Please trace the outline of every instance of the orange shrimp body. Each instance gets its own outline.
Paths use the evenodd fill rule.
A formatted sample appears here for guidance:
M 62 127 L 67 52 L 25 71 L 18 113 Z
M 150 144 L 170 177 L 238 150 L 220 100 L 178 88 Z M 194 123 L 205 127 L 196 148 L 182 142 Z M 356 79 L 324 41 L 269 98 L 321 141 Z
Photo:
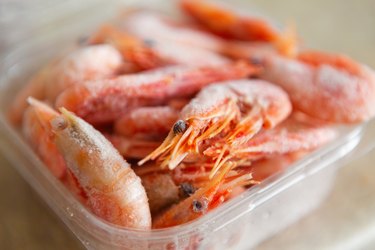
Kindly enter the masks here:
M 231 11 L 229 7 L 222 5 L 215 4 L 209 1 L 199 0 L 181 0 L 180 3 L 181 7 L 184 11 L 209 30 L 224 37 L 253 41 L 274 41 L 278 35 L 278 31 L 267 21 L 258 17 L 252 16 L 242 16 L 234 11 Z
M 113 121 L 131 109 L 143 106 L 159 105 L 164 103 L 173 98 L 178 97 L 190 96 L 198 91 L 203 87 L 217 81 L 242 78 L 250 75 L 258 70 L 244 62 L 238 62 L 220 66 L 193 67 L 189 66 L 173 66 L 136 74 L 120 76 L 112 79 L 93 81 L 87 82 L 70 88 L 64 91 L 58 98 L 56 102 L 56 107 L 65 107 L 91 123 L 104 123 Z
M 293 60 L 275 55 L 268 55 L 263 57 L 264 70 L 260 77 L 279 85 L 288 92 L 294 106 L 298 109 L 307 114 L 320 119 L 332 122 L 354 123 L 363 121 L 372 117 L 375 113 L 375 76 L 374 71 L 364 65 L 359 64 L 347 57 L 342 55 L 327 54 L 320 52 L 305 52 L 300 54 L 298 60 Z
M 272 128 L 286 118 L 291 113 L 291 104 L 287 95 L 282 89 L 265 81 L 257 80 L 239 80 L 225 82 L 218 85 L 212 85 L 205 88 L 181 111 L 180 120 L 174 126 L 161 146 L 138 164 L 142 164 L 148 160 L 153 160 L 159 157 L 164 160 L 163 166 L 168 165 L 170 169 L 174 168 L 190 153 L 199 153 L 199 146 L 206 140 L 221 134 L 223 131 L 225 144 L 232 145 L 245 143 L 262 128 Z
M 104 25 L 89 39 L 89 43 L 94 44 L 108 43 L 112 45 L 118 49 L 122 56 L 125 62 L 129 64 L 128 66 L 128 70 L 132 71 L 151 69 L 171 64 L 174 62 L 168 60 L 157 53 L 147 41 L 140 39 L 114 27 L 110 25 Z
M 55 134 L 55 141 L 69 168 L 77 178 L 78 181 L 86 192 L 87 196 L 87 206 L 98 216 L 112 223 L 129 228 L 148 229 L 151 227 L 151 218 L 150 211 L 146 194 L 141 182 L 140 178 L 136 176 L 128 163 L 123 159 L 112 145 L 106 140 L 104 136 L 87 123 L 64 109 L 60 109 L 63 114 L 51 121 L 52 127 Z

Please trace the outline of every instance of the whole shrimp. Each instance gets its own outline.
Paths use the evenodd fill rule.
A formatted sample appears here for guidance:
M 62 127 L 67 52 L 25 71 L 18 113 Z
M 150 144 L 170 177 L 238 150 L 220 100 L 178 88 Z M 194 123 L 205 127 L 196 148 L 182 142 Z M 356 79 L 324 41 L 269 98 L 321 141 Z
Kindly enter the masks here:
M 180 6 L 185 12 L 207 29 L 212 32 L 226 38 L 237 39 L 247 41 L 263 42 L 268 43 L 275 47 L 281 54 L 292 57 L 294 56 L 296 52 L 298 39 L 295 34 L 294 25 L 289 25 L 283 33 L 278 29 L 269 21 L 258 16 L 242 14 L 238 11 L 232 9 L 224 4 L 213 3 L 212 1 L 202 0 L 180 0 Z
M 258 71 L 258 69 L 242 61 L 219 66 L 191 67 L 193 66 L 175 66 L 167 67 L 141 73 L 121 76 L 111 79 L 90 81 L 70 88 L 61 93 L 56 102 L 56 107 L 65 107 L 91 123 L 106 123 L 114 121 L 120 116 L 130 110 L 142 106 L 160 105 L 178 97 L 187 97 L 199 91 L 201 88 L 214 82 L 231 79 L 237 79 L 246 77 Z
M 181 111 L 180 120 L 176 122 L 169 134 L 160 147 L 138 163 L 141 164 L 149 160 L 153 160 L 159 157 L 164 160 L 161 166 L 168 165 L 170 169 L 174 169 L 183 159 L 191 153 L 200 153 L 199 147 L 207 140 L 219 136 L 224 137 L 225 145 L 221 150 L 225 152 L 225 148 L 244 143 L 250 139 L 263 128 L 272 128 L 285 119 L 291 113 L 291 104 L 287 95 L 282 89 L 265 81 L 257 80 L 239 80 L 235 81 L 229 81 L 216 85 L 212 85 L 205 88 Z M 219 135 L 222 133 L 226 135 Z
M 116 27 L 107 25 L 102 27 L 91 39 L 92 43 L 101 43 L 106 42 L 111 44 L 119 50 L 123 56 L 125 60 L 141 70 L 154 68 L 169 65 L 174 65 L 181 64 L 201 66 L 206 65 L 215 65 L 227 63 L 231 60 L 210 50 L 190 45 L 186 43 L 180 43 L 158 36 L 157 29 L 145 36 L 138 36 L 127 32 Z
M 17 95 L 15 101 L 13 102 L 9 112 L 9 117 L 12 122 L 16 124 L 20 123 L 22 118 L 23 113 L 27 105 L 26 99 L 30 96 L 39 99 L 47 99 L 52 102 L 54 102 L 58 94 L 70 86 L 80 82 L 92 79 L 100 79 L 113 76 L 120 68 L 123 62 L 120 54 L 116 49 L 109 45 L 96 45 L 77 49 L 61 59 L 52 62 L 46 66 L 38 73 L 31 80 L 26 87 L 21 90 Z
M 258 57 L 258 61 L 262 62 L 264 70 L 259 77 L 277 84 L 287 91 L 292 101 L 295 108 L 309 115 L 326 121 L 340 123 L 354 123 L 364 121 L 375 115 L 375 74 L 373 70 L 366 66 L 358 63 L 351 59 L 343 55 L 337 54 L 331 54 L 313 51 L 307 51 L 299 54 L 298 59 L 290 59 L 274 54 L 268 54 Z
M 229 162 L 221 171 L 216 174 L 214 178 L 207 182 L 201 187 L 196 190 L 188 188 L 188 197 L 177 204 L 173 205 L 168 209 L 153 219 L 153 228 L 162 228 L 174 226 L 188 222 L 198 218 L 207 213 L 229 199 L 232 191 L 237 191 L 237 188 L 242 186 L 255 184 L 251 174 L 239 174 L 235 176 L 226 176 L 232 167 Z
M 102 134 L 97 131 L 90 125 L 65 109 L 61 109 L 61 115 L 59 114 L 50 121 L 54 142 L 65 161 L 67 166 L 87 195 L 86 205 L 91 209 L 93 213 L 109 222 L 122 226 L 133 228 L 148 229 L 151 227 L 151 219 L 149 207 L 146 194 L 139 178 L 135 174 L 128 164 L 118 153 Z M 31 104 L 38 112 L 46 107 L 35 100 Z

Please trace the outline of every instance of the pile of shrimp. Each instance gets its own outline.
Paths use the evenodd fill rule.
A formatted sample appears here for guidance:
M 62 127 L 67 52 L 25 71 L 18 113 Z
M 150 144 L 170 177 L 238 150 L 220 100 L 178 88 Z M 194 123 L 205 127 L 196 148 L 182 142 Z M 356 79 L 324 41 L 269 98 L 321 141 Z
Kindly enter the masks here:
M 52 61 L 39 71 L 17 95 L 9 111 L 9 118 L 15 126 L 20 127 L 24 136 L 54 176 L 59 179 L 94 214 L 110 223 L 129 228 L 144 229 L 172 227 L 194 220 L 288 166 L 308 153 L 326 144 L 337 136 L 334 127 L 340 124 L 353 124 L 366 121 L 375 114 L 375 75 L 373 70 L 343 55 L 301 49 L 294 28 L 277 29 L 269 21 L 256 16 L 242 14 L 224 5 L 207 0 L 180 0 L 178 4 L 183 13 L 181 19 L 174 19 L 162 13 L 145 9 L 129 10 L 114 22 L 103 25 L 67 54 Z

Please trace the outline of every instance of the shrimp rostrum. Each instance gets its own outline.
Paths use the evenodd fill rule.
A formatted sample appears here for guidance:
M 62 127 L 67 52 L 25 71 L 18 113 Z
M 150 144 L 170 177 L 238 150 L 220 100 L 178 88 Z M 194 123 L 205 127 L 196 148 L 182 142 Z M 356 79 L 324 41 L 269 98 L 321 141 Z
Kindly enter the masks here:
M 181 112 L 180 119 L 174 125 L 169 134 L 162 144 L 153 152 L 138 163 L 142 164 L 148 160 L 152 160 L 159 158 L 163 160 L 162 166 L 168 165 L 170 169 L 174 169 L 184 158 L 190 154 L 201 153 L 204 146 L 205 142 L 215 137 L 225 141 L 224 147 L 230 148 L 233 145 L 244 143 L 250 139 L 263 128 L 272 128 L 286 118 L 291 113 L 291 104 L 287 95 L 282 89 L 265 81 L 257 80 L 238 80 L 205 87 Z

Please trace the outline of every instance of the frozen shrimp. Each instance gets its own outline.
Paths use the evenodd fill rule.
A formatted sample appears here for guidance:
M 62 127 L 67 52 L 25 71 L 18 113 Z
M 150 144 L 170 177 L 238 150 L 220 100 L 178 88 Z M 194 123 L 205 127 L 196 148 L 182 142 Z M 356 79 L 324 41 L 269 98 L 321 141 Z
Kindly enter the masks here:
M 298 41 L 295 30 L 294 25 L 290 25 L 282 32 L 269 21 L 264 18 L 243 14 L 238 11 L 232 9 L 224 4 L 218 4 L 211 1 L 203 0 L 180 0 L 180 5 L 183 10 L 194 19 L 210 31 L 223 37 L 228 38 L 256 42 L 263 42 L 266 46 L 271 45 L 280 53 L 286 56 L 291 57 L 295 56 L 298 46 Z M 228 52 L 229 48 L 225 48 L 224 51 Z
M 250 139 L 263 128 L 272 128 L 285 119 L 291 113 L 291 104 L 287 95 L 282 89 L 265 81 L 257 80 L 237 80 L 209 86 L 205 88 L 181 111 L 180 118 L 175 124 L 169 134 L 160 147 L 138 163 L 141 164 L 149 160 L 155 160 L 158 156 L 163 160 L 162 167 L 168 165 L 170 169 L 174 169 L 183 159 L 191 153 L 199 153 L 199 147 L 205 140 L 210 139 L 225 132 L 223 153 L 225 148 L 244 143 Z
M 230 197 L 230 193 L 239 186 L 254 184 L 251 174 L 241 174 L 237 176 L 226 179 L 228 173 L 232 167 L 229 162 L 222 170 L 215 175 L 216 176 L 203 186 L 196 190 L 192 190 L 189 197 L 172 206 L 164 212 L 157 216 L 153 221 L 153 228 L 164 228 L 179 225 L 191 221 L 200 217 L 218 206 Z
M 96 35 L 91 39 L 93 43 L 102 42 L 106 42 L 111 44 L 117 48 L 122 54 L 125 60 L 141 70 L 155 68 L 170 65 L 176 65 L 181 64 L 201 66 L 206 65 L 214 65 L 228 63 L 229 59 L 212 51 L 200 47 L 196 47 L 185 43 L 180 43 L 169 40 L 159 36 L 154 31 L 146 36 L 139 36 L 133 35 L 113 26 L 107 26 L 102 27 Z
M 90 81 L 70 88 L 61 93 L 56 102 L 56 107 L 65 107 L 91 123 L 106 123 L 114 121 L 120 116 L 132 109 L 144 106 L 160 105 L 178 97 L 187 97 L 195 93 L 205 86 L 218 81 L 233 79 L 239 79 L 248 76 L 259 70 L 242 61 L 220 66 L 195 67 L 189 66 L 173 66 L 136 74 L 120 76 L 112 79 Z
M 87 195 L 87 206 L 98 216 L 110 222 L 118 225 L 132 228 L 147 229 L 151 228 L 151 218 L 146 194 L 139 178 L 135 174 L 128 164 L 105 138 L 89 124 L 64 109 L 61 109 L 62 115 L 59 114 L 50 120 L 50 116 L 39 116 L 38 119 L 43 119 L 43 123 L 50 123 L 51 129 L 50 134 L 53 135 L 53 143 L 57 146 L 58 150 L 65 160 L 67 166 Z M 46 107 L 34 99 L 30 104 L 40 113 L 44 113 L 39 110 Z
M 276 55 L 265 55 L 259 58 L 265 68 L 260 77 L 277 84 L 287 91 L 292 101 L 295 108 L 309 115 L 326 121 L 340 123 L 354 123 L 363 121 L 368 119 L 375 114 L 375 75 L 373 70 L 366 66 L 358 63 L 351 59 L 342 55 L 311 51 L 300 53 L 297 59 L 290 59 Z
M 83 81 L 94 79 L 101 79 L 113 76 L 118 71 L 122 64 L 122 59 L 120 54 L 116 49 L 109 45 L 98 45 L 96 46 L 92 46 L 80 48 L 61 59 L 53 62 L 48 65 L 31 80 L 28 84 L 17 96 L 11 107 L 9 114 L 11 120 L 15 123 L 19 123 L 21 120 L 23 112 L 27 106 L 26 99 L 30 96 L 42 100 L 47 99 L 53 103 L 59 93 L 70 86 Z

